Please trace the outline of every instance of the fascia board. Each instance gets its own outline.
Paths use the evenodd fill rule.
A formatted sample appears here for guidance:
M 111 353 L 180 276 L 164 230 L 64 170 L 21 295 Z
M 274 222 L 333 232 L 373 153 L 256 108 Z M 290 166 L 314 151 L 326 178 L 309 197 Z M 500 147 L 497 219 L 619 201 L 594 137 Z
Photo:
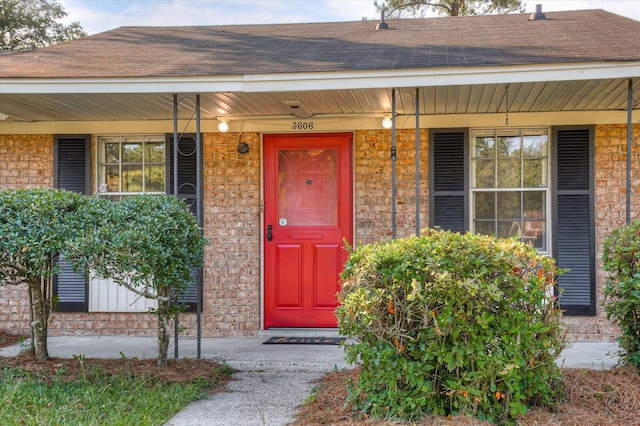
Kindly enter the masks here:
M 214 77 L 165 77 L 143 78 L 86 78 L 26 79 L 18 78 L 0 79 L 0 94 L 99 94 L 150 93 L 196 93 L 219 92 L 244 92 L 244 84 L 242 76 L 216 76 Z
M 491 67 L 448 68 L 383 71 L 357 71 L 308 73 L 255 74 L 231 76 L 180 77 L 73 79 L 0 79 L 0 94 L 7 94 L 114 93 L 160 93 L 275 92 L 321 90 L 362 89 L 417 87 L 429 87 L 459 85 L 494 84 L 553 81 L 565 81 L 632 78 L 640 77 L 640 62 L 583 63 Z
M 594 80 L 603 79 L 634 78 L 640 77 L 640 62 L 623 62 L 619 63 L 558 64 L 542 66 L 519 66 L 424 69 L 381 72 L 356 72 L 326 73 L 313 75 L 307 74 L 253 75 L 245 76 L 245 91 L 252 92 L 297 91 L 308 90 L 370 89 L 375 88 L 429 87 L 461 85 L 495 84 L 558 81 Z

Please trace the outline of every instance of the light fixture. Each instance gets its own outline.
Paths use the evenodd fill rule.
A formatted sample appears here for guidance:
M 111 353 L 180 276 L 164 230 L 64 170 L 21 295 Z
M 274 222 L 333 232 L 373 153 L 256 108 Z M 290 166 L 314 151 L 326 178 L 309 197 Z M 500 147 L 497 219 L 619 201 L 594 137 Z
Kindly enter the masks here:
M 240 142 L 237 147 L 238 153 L 243 154 L 243 155 L 248 153 L 249 152 L 249 148 L 248 144 L 244 142 Z
M 383 128 L 388 129 L 389 129 L 392 127 L 393 123 L 391 118 L 389 117 L 385 117 L 384 119 L 383 117 L 382 124 Z
M 218 125 L 218 130 L 221 132 L 226 132 L 229 130 L 229 126 L 227 122 L 224 121 L 220 121 Z

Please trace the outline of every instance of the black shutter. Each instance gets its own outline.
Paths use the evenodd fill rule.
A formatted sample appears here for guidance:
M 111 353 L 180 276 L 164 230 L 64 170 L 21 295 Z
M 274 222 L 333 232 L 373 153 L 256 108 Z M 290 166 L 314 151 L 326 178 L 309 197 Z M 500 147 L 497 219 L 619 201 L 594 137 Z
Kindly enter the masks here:
M 177 196 L 185 201 L 190 207 L 192 213 L 197 217 L 197 175 L 196 134 L 180 135 L 178 147 L 178 191 Z M 168 194 L 174 194 L 174 161 L 173 156 L 174 152 L 173 143 L 173 135 L 167 135 L 168 161 L 168 168 L 166 188 Z
M 466 131 L 440 131 L 436 130 L 431 132 L 430 142 L 430 179 L 431 183 L 430 212 L 430 226 L 463 233 L 468 229 L 466 216 L 467 196 L 467 182 L 466 173 L 467 165 L 465 148 L 467 136 Z
M 179 136 L 177 163 L 177 180 L 178 186 L 177 197 L 183 199 L 189 207 L 193 215 L 197 217 L 197 199 L 198 195 L 196 141 L 196 134 L 184 134 Z M 174 157 L 173 134 L 166 135 L 168 156 L 166 189 L 168 194 L 174 194 Z M 180 301 L 188 305 L 190 309 L 195 310 L 198 299 L 198 284 L 202 277 L 197 271 L 193 271 L 193 280 L 187 289 L 183 297 Z M 200 219 L 197 223 L 202 223 Z
M 554 256 L 559 267 L 571 270 L 559 277 L 558 284 L 561 290 L 560 305 L 567 315 L 596 315 L 595 286 L 595 237 L 593 181 L 593 128 L 559 128 L 554 130 L 554 157 L 555 161 L 554 176 Z
M 80 135 L 72 136 L 56 136 L 54 140 L 54 187 L 63 189 L 83 194 L 90 194 L 90 136 Z M 67 261 L 59 260 L 60 273 L 54 277 L 53 291 L 58 301 L 56 307 L 57 311 L 88 311 L 88 283 L 84 276 L 74 273 Z

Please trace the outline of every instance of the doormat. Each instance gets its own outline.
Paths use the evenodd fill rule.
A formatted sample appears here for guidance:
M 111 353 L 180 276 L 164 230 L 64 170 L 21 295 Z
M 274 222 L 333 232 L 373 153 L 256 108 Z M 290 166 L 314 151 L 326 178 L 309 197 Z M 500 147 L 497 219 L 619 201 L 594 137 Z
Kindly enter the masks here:
M 338 345 L 345 341 L 345 337 L 271 337 L 262 344 L 304 344 L 327 345 Z

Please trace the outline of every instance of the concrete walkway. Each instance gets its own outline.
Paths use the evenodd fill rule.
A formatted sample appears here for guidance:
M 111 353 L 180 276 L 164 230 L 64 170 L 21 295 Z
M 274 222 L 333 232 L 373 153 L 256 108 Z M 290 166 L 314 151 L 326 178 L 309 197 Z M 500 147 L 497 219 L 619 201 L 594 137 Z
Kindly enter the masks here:
M 167 426 L 223 425 L 228 426 L 279 426 L 288 424 L 293 421 L 296 410 L 312 392 L 317 380 L 327 372 L 348 367 L 344 359 L 343 347 L 328 345 L 265 345 L 261 344 L 271 335 L 286 335 L 288 332 L 272 332 L 255 338 L 204 338 L 201 342 L 201 358 L 224 360 L 239 372 L 234 375 L 237 380 L 230 382 L 225 391 L 211 395 L 208 399 L 193 402 L 167 422 Z M 49 337 L 48 345 L 50 356 L 64 358 L 82 354 L 89 358 L 120 358 L 122 354 L 129 358 L 156 358 L 156 337 L 108 336 Z M 609 369 L 617 363 L 617 343 L 604 343 L 577 342 L 565 349 L 557 363 L 565 368 Z M 196 357 L 196 341 L 192 338 L 180 338 L 179 343 L 179 358 Z M 0 356 L 14 356 L 20 351 L 20 345 L 0 350 Z M 321 336 L 335 336 L 335 329 L 318 332 Z M 169 351 L 172 359 L 174 352 L 173 346 Z

